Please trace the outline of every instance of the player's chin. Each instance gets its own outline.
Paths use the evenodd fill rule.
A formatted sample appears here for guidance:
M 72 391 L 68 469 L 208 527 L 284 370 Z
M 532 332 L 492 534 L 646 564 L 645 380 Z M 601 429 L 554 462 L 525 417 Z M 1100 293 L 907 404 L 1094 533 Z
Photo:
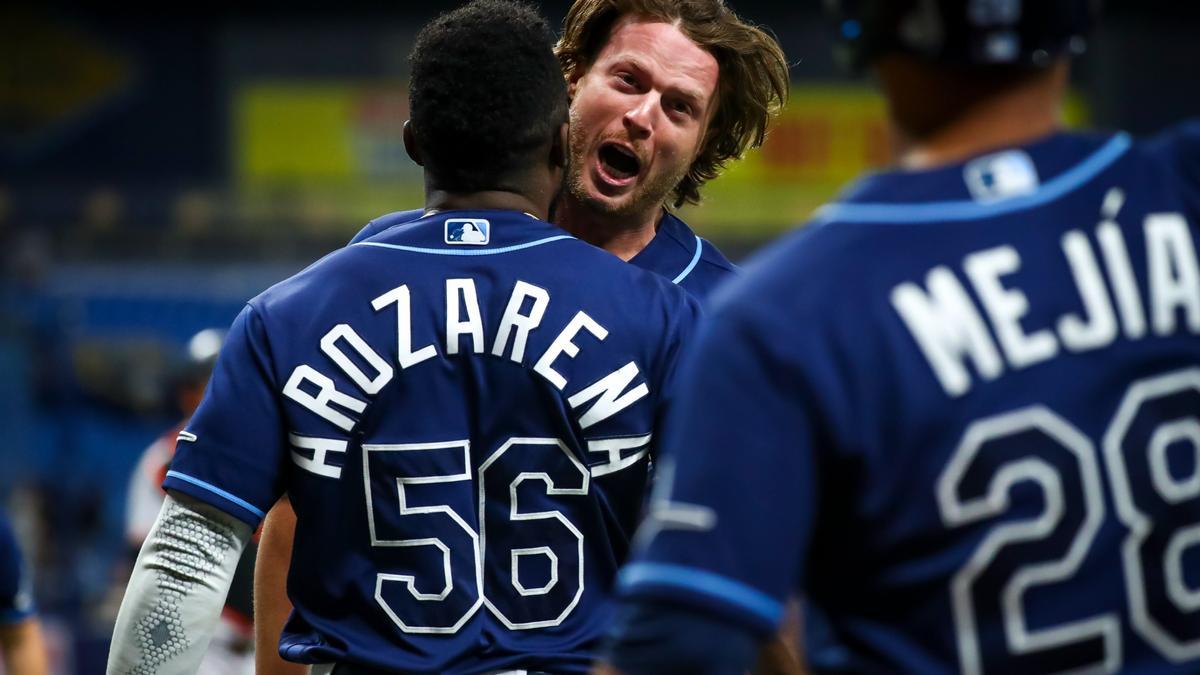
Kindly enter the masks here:
M 636 200 L 633 195 L 624 195 L 615 197 L 599 194 L 593 194 L 585 201 L 589 208 L 598 213 L 615 216 L 633 215 L 636 211 Z
M 609 185 L 592 183 L 586 186 L 586 193 L 585 202 L 595 210 L 605 213 L 623 213 L 633 210 L 639 199 L 640 190 L 638 182 L 619 188 Z
M 631 213 L 635 210 L 638 194 L 635 186 L 627 190 L 611 190 L 612 186 L 601 186 L 592 177 L 577 175 L 567 182 L 566 189 L 572 199 L 585 207 L 591 212 L 608 216 L 619 216 Z

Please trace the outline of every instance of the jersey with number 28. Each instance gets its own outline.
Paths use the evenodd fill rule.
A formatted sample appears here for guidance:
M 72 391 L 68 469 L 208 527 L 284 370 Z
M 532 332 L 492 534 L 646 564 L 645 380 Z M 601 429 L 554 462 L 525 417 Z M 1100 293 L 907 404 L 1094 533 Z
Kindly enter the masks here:
M 232 327 L 204 401 L 183 433 L 166 484 L 253 523 L 287 490 L 298 518 L 288 593 L 297 609 L 285 629 L 280 651 L 300 663 L 347 662 L 398 672 L 461 673 L 519 668 L 583 673 L 608 620 L 611 591 L 643 502 L 649 458 L 679 347 L 696 319 L 697 305 L 684 291 L 526 214 L 496 211 L 440 212 L 336 252 L 251 301 Z
M 1194 123 L 1139 143 L 1124 135 L 1059 135 L 935 170 L 886 173 L 867 178 L 803 229 L 747 268 L 746 277 L 716 299 L 713 315 L 686 362 L 677 409 L 666 427 L 675 470 L 652 510 L 653 544 L 622 576 L 628 593 L 689 603 L 766 631 L 778 620 L 785 597 L 798 586 L 826 619 L 805 646 L 816 670 L 913 673 L 1200 672 L 1200 255 L 1200 124 Z

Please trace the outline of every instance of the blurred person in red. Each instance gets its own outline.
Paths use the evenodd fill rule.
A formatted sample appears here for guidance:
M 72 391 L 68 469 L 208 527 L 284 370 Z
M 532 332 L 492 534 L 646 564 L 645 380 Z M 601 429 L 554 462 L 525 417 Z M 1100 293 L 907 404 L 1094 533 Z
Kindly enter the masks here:
M 0 511 L 0 661 L 3 665 L 2 671 L 12 675 L 43 675 L 48 672 L 45 647 L 39 622 L 36 616 L 31 591 L 31 581 L 12 530 L 4 514 Z
M 194 335 L 189 342 L 184 363 L 174 378 L 173 387 L 175 402 L 183 414 L 183 418 L 160 436 L 145 450 L 131 477 L 127 494 L 126 537 L 130 552 L 129 563 L 133 561 L 152 528 L 162 506 L 165 494 L 161 486 L 174 455 L 176 443 L 189 419 L 202 399 L 224 337 L 224 330 L 206 329 Z M 253 551 L 242 558 L 222 614 L 222 620 L 198 672 L 202 675 L 249 675 L 254 672 L 252 586 L 255 556 Z

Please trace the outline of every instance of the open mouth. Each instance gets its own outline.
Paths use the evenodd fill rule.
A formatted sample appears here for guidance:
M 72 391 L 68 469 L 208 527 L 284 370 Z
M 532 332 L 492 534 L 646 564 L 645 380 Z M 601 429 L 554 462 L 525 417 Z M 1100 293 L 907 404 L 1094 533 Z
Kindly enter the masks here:
M 632 151 L 620 145 L 613 143 L 606 143 L 599 148 L 598 156 L 601 167 L 606 174 L 617 182 L 627 182 L 637 176 L 640 170 L 640 161 Z

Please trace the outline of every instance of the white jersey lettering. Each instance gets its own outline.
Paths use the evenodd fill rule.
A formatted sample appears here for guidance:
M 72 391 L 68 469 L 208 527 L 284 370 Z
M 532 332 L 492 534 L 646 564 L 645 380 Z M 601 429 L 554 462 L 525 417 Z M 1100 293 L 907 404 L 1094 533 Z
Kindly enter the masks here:
M 928 293 L 915 283 L 903 283 L 892 290 L 891 303 L 900 315 L 930 364 L 943 389 L 951 396 L 959 396 L 970 390 L 971 378 L 963 362 L 969 357 L 982 377 L 989 380 L 999 376 L 1003 368 L 1003 363 L 982 319 L 961 284 L 948 268 L 940 266 L 929 271 L 926 281 Z
M 636 363 L 631 362 L 567 399 L 572 408 L 577 408 L 591 400 L 598 399 L 579 419 L 580 428 L 585 429 L 614 415 L 648 394 L 650 389 L 644 382 L 628 392 L 624 391 L 639 373 Z
M 510 334 L 514 337 L 510 359 L 518 363 L 522 362 L 529 333 L 540 324 L 550 300 L 549 293 L 540 287 L 518 280 L 515 286 L 501 321 L 492 350 L 493 356 L 503 356 Z M 526 298 L 532 299 L 532 304 L 527 315 L 520 314 Z
M 1086 320 L 1074 314 L 1066 314 L 1058 321 L 1058 332 L 1064 346 L 1069 350 L 1076 352 L 1103 347 L 1111 343 L 1118 334 L 1117 319 L 1096 258 L 1085 234 L 1075 229 L 1063 235 L 1062 246 L 1085 308 Z
M 1167 335 L 1176 331 L 1177 311 L 1184 310 L 1188 328 L 1194 333 L 1200 332 L 1200 266 L 1186 220 L 1178 213 L 1148 215 L 1144 223 L 1149 273 L 1149 283 L 1153 327 L 1156 334 Z
M 460 343 L 462 335 L 469 335 L 472 340 L 472 352 L 478 354 L 483 353 L 484 342 L 483 325 L 474 279 L 446 279 L 446 333 L 445 354 L 454 355 L 460 353 Z M 461 319 L 459 311 L 465 307 L 466 319 Z
M 349 377 L 365 392 L 370 395 L 378 393 L 393 377 L 393 370 L 386 360 L 376 352 L 347 324 L 338 324 L 323 337 L 320 344 L 323 352 Z M 337 346 L 339 338 L 350 345 L 375 372 L 375 377 L 370 377 Z
M 437 355 L 436 348 L 432 345 L 427 345 L 415 351 L 412 350 L 411 309 L 410 291 L 406 285 L 402 285 L 374 299 L 371 304 L 377 312 L 390 305 L 395 304 L 397 308 L 397 360 L 402 369 L 406 369 L 431 358 Z
M 319 416 L 345 431 L 350 431 L 356 421 L 334 408 L 333 404 L 356 413 L 361 413 L 366 409 L 367 403 L 336 390 L 334 383 L 331 379 L 305 364 L 296 367 L 283 390 L 283 394 Z M 301 387 L 306 382 L 317 387 L 318 393 L 314 396 Z
M 580 310 L 554 340 L 546 351 L 535 364 L 534 371 L 540 374 L 561 390 L 566 386 L 567 382 L 565 378 L 553 368 L 554 361 L 565 353 L 568 357 L 573 358 L 579 353 L 579 348 L 573 341 L 579 331 L 586 328 L 593 336 L 602 341 L 607 337 L 608 331 L 585 313 Z
M 1000 278 L 1018 271 L 1021 264 L 1019 253 L 1010 246 L 1002 246 L 968 255 L 965 260 L 964 268 L 982 302 L 984 308 L 996 333 L 997 338 L 1009 364 L 1015 368 L 1023 368 L 1053 358 L 1058 352 L 1057 340 L 1049 330 L 1041 330 L 1026 334 L 1020 320 L 1028 313 L 1029 305 L 1026 295 L 1020 289 L 1004 287 Z

